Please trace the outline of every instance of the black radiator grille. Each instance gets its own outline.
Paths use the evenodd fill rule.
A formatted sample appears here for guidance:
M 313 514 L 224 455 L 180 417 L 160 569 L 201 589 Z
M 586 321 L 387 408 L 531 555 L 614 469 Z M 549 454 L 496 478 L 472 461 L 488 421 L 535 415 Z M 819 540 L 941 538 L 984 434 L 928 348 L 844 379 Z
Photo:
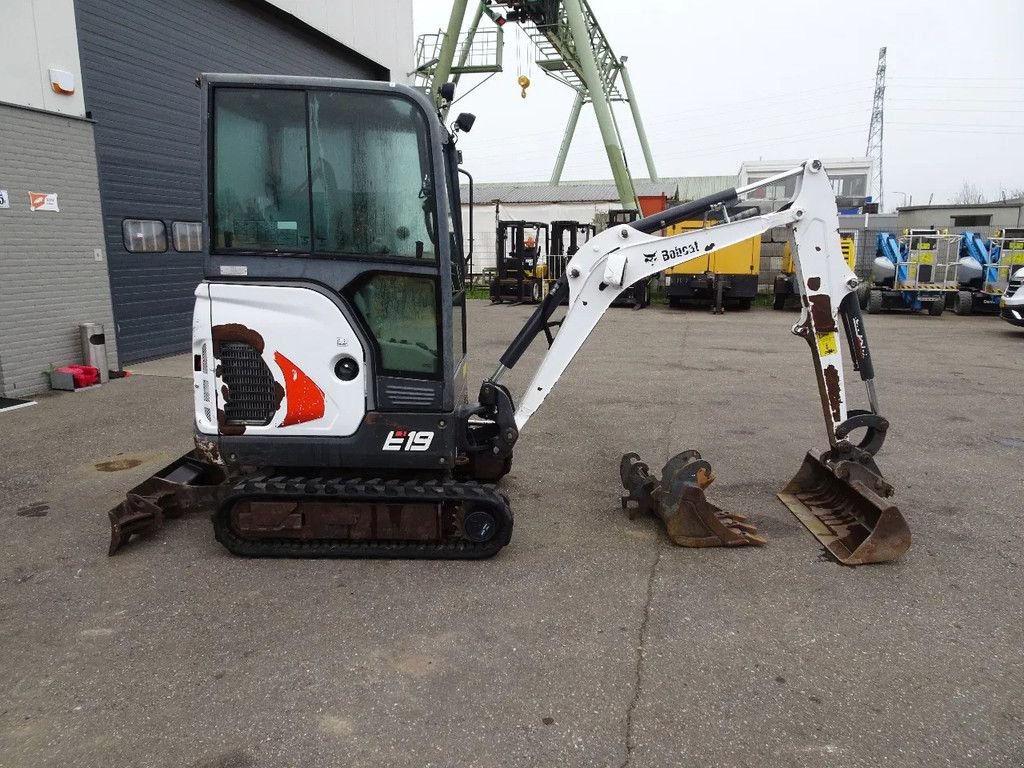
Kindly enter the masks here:
M 238 342 L 221 344 L 219 362 L 222 368 L 222 379 L 227 389 L 223 397 L 223 409 L 226 423 L 232 425 L 268 425 L 279 405 L 280 400 L 272 373 L 257 350 L 249 344 Z

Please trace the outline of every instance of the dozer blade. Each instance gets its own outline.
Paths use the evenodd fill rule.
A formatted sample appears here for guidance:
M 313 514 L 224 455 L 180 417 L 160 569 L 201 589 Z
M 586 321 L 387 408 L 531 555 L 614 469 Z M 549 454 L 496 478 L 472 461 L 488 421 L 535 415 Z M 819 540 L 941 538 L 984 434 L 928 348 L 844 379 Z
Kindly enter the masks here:
M 226 490 L 224 484 L 225 476 L 221 469 L 202 460 L 196 451 L 192 451 L 161 470 L 128 492 L 125 500 L 108 512 L 111 526 L 111 536 L 108 555 L 112 555 L 128 543 L 132 536 L 149 534 L 161 528 L 166 518 L 174 518 L 194 512 L 215 510 Z
M 639 512 L 649 512 L 662 520 L 671 541 L 679 546 L 696 547 L 764 545 L 767 541 L 757 534 L 755 526 L 743 515 L 728 513 L 706 500 L 704 490 L 714 479 L 710 464 L 702 458 L 698 451 L 681 452 L 666 463 L 660 480 L 650 474 L 648 465 L 641 461 L 636 453 L 625 453 L 620 462 L 620 476 L 624 487 L 630 494 L 621 498 L 622 508 L 629 508 L 629 502 L 635 502 L 635 508 L 630 508 L 631 520 Z
M 829 451 L 818 456 L 809 451 L 798 472 L 777 496 L 840 563 L 850 566 L 890 561 L 897 558 L 909 549 L 911 542 L 910 530 L 898 508 L 887 499 L 893 492 L 892 487 L 885 481 L 870 455 L 856 450 L 849 458 L 833 458 Z

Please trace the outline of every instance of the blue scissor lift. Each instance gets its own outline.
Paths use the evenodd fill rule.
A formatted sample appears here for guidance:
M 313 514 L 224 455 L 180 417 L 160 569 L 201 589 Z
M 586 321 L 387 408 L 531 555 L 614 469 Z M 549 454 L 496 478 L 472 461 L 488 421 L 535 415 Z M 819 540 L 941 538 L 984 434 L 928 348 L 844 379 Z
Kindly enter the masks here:
M 882 232 L 877 235 L 876 256 L 872 266 L 872 280 L 865 302 L 867 312 L 873 314 L 889 310 L 902 310 L 916 312 L 925 309 L 933 316 L 941 315 L 944 310 L 947 296 L 958 291 L 957 274 L 960 237 L 930 229 L 912 229 L 899 238 L 894 233 Z
M 1000 300 L 1005 293 L 1011 276 L 1024 265 L 1024 230 L 997 230 L 993 237 L 986 239 L 977 232 L 964 232 L 962 237 L 958 269 L 959 289 L 953 300 L 953 310 L 960 315 L 967 315 L 975 312 L 998 313 L 1000 308 Z

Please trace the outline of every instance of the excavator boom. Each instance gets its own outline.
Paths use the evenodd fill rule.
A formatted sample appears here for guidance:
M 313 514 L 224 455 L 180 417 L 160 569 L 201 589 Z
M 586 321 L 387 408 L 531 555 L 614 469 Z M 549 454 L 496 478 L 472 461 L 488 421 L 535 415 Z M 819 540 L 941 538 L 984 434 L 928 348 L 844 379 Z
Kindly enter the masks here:
M 910 546 L 910 533 L 897 508 L 882 498 L 893 493 L 872 459 L 883 443 L 889 422 L 880 415 L 871 356 L 856 294 L 858 279 L 843 257 L 834 192 L 820 161 L 812 160 L 785 173 L 739 189 L 731 189 L 604 232 L 589 241 L 568 263 L 562 284 L 543 303 L 503 356 L 491 383 L 496 384 L 506 369 L 512 368 L 535 336 L 557 325 L 549 351 L 534 374 L 515 412 L 515 425 L 520 431 L 537 411 L 621 289 L 698 254 L 713 252 L 782 226 L 789 227 L 794 245 L 794 259 L 803 309 L 792 333 L 808 341 L 817 380 L 829 448 L 821 454 L 812 453 L 780 498 L 837 559 L 849 565 L 895 559 Z M 798 179 L 794 197 L 781 210 L 667 237 L 653 234 L 668 225 L 736 201 L 741 194 L 792 176 Z M 656 508 L 649 495 L 666 496 L 668 475 L 678 476 L 677 467 L 694 463 L 682 454 L 668 463 L 661 485 L 652 484 L 645 464 L 642 471 L 629 470 L 640 461 L 633 453 L 623 458 L 622 478 L 632 500 Z M 868 409 L 849 409 L 844 373 L 842 330 L 848 344 L 853 365 L 866 386 Z M 569 297 L 569 308 L 561 322 L 552 323 L 550 317 L 565 291 Z M 741 542 L 719 536 L 721 543 L 764 543 L 744 536 Z M 851 432 L 865 430 L 859 443 L 850 442 Z M 659 516 L 679 519 L 679 506 Z M 878 519 L 885 519 L 884 531 L 876 531 Z

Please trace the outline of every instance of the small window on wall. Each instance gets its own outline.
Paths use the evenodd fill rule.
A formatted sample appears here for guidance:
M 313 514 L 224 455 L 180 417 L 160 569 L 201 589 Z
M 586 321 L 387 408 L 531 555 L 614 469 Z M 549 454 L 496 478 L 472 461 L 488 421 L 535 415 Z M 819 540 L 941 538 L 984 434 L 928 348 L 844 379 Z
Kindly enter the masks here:
M 126 250 L 133 253 L 148 253 L 167 252 L 167 241 L 165 225 L 161 220 L 124 219 L 122 227 L 123 231 L 123 240 Z
M 989 215 L 961 215 L 952 217 L 954 227 L 965 227 L 990 226 L 992 217 L 990 213 Z
M 172 223 L 172 238 L 175 251 L 182 252 L 199 252 L 202 250 L 201 241 L 201 222 L 190 222 L 176 221 Z

